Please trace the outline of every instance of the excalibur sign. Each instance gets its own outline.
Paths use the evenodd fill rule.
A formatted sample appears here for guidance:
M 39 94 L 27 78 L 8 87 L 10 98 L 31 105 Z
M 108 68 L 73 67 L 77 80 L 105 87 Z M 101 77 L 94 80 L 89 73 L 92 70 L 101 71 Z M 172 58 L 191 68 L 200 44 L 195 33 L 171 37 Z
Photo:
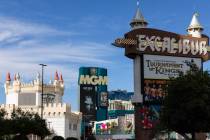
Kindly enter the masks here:
M 117 38 L 113 44 L 114 46 L 125 48 L 126 54 L 129 56 L 133 54 L 134 52 L 137 54 L 141 53 L 146 54 L 159 54 L 166 55 L 179 56 L 196 57 L 200 57 L 204 59 L 202 60 L 208 60 L 210 56 L 208 51 L 209 49 L 209 39 L 206 35 L 201 38 L 197 38 L 190 36 L 184 35 L 180 35 L 175 33 L 154 29 L 146 28 L 143 28 L 139 29 L 133 30 L 125 34 L 125 38 Z
M 135 140 L 151 140 L 150 133 L 153 128 L 156 124 L 159 118 L 159 114 L 162 104 L 162 102 L 166 94 L 163 89 L 167 86 L 167 82 L 171 77 L 175 77 L 179 76 L 180 71 L 184 73 L 191 67 L 187 63 L 192 63 L 196 64 L 199 68 L 203 68 L 203 62 L 209 60 L 210 56 L 209 37 L 203 34 L 202 35 L 203 28 L 200 24 L 198 20 L 198 13 L 194 14 L 191 23 L 187 29 L 188 35 L 182 35 L 175 33 L 161 30 L 157 29 L 147 28 L 148 24 L 141 13 L 139 7 L 139 1 L 137 1 L 137 9 L 136 13 L 134 17 L 130 23 L 131 27 L 131 31 L 125 33 L 123 38 L 118 38 L 114 41 L 113 45 L 125 49 L 125 56 L 133 60 L 134 78 L 134 96 L 132 100 L 135 107 Z

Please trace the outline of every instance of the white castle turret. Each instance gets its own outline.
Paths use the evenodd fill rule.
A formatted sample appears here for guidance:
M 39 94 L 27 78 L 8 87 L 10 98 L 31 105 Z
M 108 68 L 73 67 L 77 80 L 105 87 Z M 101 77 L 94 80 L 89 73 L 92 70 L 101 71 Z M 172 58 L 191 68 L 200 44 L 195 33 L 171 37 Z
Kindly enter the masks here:
M 199 17 L 198 13 L 194 13 L 194 14 L 192 18 L 191 22 L 188 28 L 187 29 L 188 34 L 192 36 L 193 37 L 201 38 L 202 34 L 203 28 L 200 23 L 198 19 L 198 15 Z
M 137 1 L 137 9 L 134 17 L 130 23 L 130 25 L 132 29 L 132 30 L 142 28 L 146 28 L 148 24 L 146 20 L 144 18 L 141 12 L 140 11 L 139 5 L 139 1 Z
M 5 89 L 5 93 L 7 93 L 8 92 L 6 87 L 10 86 L 11 82 L 10 73 L 8 72 L 6 77 L 6 81 L 4 85 Z
M 38 83 L 36 84 L 41 83 L 41 77 L 39 72 L 37 72 L 36 79 L 34 82 Z
M 34 81 L 30 83 L 25 83 L 21 82 L 20 74 L 19 73 L 15 74 L 13 82 L 11 82 L 10 73 L 8 73 L 6 78 L 5 87 L 6 100 L 6 104 L 14 104 L 18 106 L 21 105 L 40 106 L 41 104 L 41 89 L 42 85 L 40 77 L 41 77 L 39 73 L 38 72 Z M 64 93 L 64 83 L 62 75 L 60 80 L 57 71 L 55 75 L 55 79 L 52 83 L 48 84 L 44 84 L 44 103 L 62 103 L 62 97 Z
M 10 74 L 9 71 L 6 76 L 6 83 L 4 84 L 10 85 L 11 81 Z

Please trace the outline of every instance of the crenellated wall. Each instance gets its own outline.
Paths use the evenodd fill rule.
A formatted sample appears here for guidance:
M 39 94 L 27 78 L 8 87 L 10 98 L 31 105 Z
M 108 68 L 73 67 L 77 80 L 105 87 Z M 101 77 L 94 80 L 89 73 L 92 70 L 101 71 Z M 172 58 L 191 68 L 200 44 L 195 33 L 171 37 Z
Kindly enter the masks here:
M 20 79 L 16 79 L 13 81 L 6 81 L 5 84 L 6 103 L 6 104 L 25 105 L 31 105 L 40 106 L 41 104 L 41 103 L 42 84 L 39 78 L 29 83 L 25 83 L 20 81 Z M 62 97 L 64 94 L 64 82 L 59 80 L 54 80 L 54 82 L 50 82 L 49 84 L 44 84 L 43 87 L 43 94 L 50 94 L 55 96 L 52 102 L 57 103 L 62 103 Z
M 60 116 L 65 115 L 71 113 L 71 109 L 70 105 L 64 104 L 60 104 L 62 103 L 57 104 L 53 103 L 55 104 L 46 104 L 45 103 L 43 112 L 44 116 L 58 116 L 56 115 Z
M 33 92 L 31 93 L 41 92 L 42 88 L 42 87 L 41 83 L 35 84 L 37 83 L 24 83 L 20 82 L 20 84 L 17 84 L 5 83 L 5 94 L 8 94 L 16 92 Z M 45 84 L 43 85 L 44 91 L 44 93 L 49 93 L 54 92 L 56 94 L 61 94 L 59 95 L 63 96 L 64 90 L 64 85 L 65 84 L 61 83 L 56 85 L 52 84 Z
M 74 116 L 77 117 L 81 115 L 81 113 L 75 113 L 71 112 L 71 108 L 69 104 L 63 103 L 65 104 L 60 103 L 58 104 L 54 103 L 52 104 L 44 104 L 43 107 L 43 113 L 44 117 L 62 116 L 68 115 L 69 115 L 69 114 Z M 41 107 L 35 106 L 17 106 L 14 104 L 2 104 L 1 106 L 0 104 L 0 109 L 5 109 L 3 110 L 9 111 L 8 113 L 9 115 L 9 112 L 11 112 L 15 109 L 20 108 L 24 111 L 34 112 L 36 113 L 40 113 L 41 111 Z

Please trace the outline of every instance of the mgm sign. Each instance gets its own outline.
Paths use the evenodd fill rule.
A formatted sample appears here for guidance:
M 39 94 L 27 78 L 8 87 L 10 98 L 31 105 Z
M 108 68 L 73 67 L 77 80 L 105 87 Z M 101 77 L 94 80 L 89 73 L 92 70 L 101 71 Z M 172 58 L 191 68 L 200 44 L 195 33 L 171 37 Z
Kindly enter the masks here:
M 99 85 L 107 85 L 108 83 L 108 77 L 106 76 L 98 76 L 92 75 L 94 76 L 86 75 L 80 75 L 79 84 L 84 84 Z
M 135 106 L 135 120 L 136 138 L 141 139 L 147 140 L 146 136 L 148 133 L 155 125 L 159 117 L 159 113 L 163 99 L 166 94 L 163 89 L 167 86 L 167 81 L 172 77 L 177 77 L 181 71 L 184 73 L 189 69 L 189 63 L 195 63 L 199 68 L 203 68 L 203 62 L 209 60 L 210 56 L 209 49 L 209 40 L 208 36 L 203 35 L 200 37 L 193 37 L 190 35 L 181 35 L 171 32 L 148 28 L 139 28 L 129 32 L 124 35 L 124 38 L 120 38 L 116 39 L 113 45 L 125 49 L 125 56 L 129 58 L 133 59 L 134 69 L 134 96 L 132 101 Z M 151 116 L 149 115 L 154 114 Z

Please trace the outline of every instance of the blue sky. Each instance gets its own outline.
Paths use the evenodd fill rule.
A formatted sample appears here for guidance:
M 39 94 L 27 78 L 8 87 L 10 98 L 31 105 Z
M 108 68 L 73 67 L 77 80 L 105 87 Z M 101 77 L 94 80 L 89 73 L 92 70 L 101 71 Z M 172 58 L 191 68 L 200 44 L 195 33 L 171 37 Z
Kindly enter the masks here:
M 115 38 L 122 37 L 124 33 L 130 30 L 129 24 L 136 10 L 136 0 L 91 0 L 89 1 L 83 0 L 1 0 L 0 2 L 0 81 L 4 84 L 6 72 L 10 72 L 13 77 L 16 72 L 19 72 L 23 81 L 28 82 L 34 79 L 37 72 L 41 69 L 38 63 L 43 63 L 48 65 L 45 69 L 45 81 L 47 82 L 53 77 L 56 70 L 62 73 L 65 83 L 65 89 L 64 102 L 71 103 L 73 111 L 78 109 L 77 96 L 78 87 L 77 83 L 79 66 L 95 66 L 108 68 L 109 83 L 108 90 L 123 89 L 133 92 L 133 68 L 132 61 L 124 56 L 124 51 L 111 45 Z M 200 21 L 204 28 L 204 34 L 210 35 L 210 6 L 209 1 L 191 0 L 141 0 L 140 3 L 141 10 L 145 18 L 149 23 L 148 27 L 161 29 L 182 34 L 186 34 L 186 29 L 190 22 L 194 11 L 200 14 Z M 0 103 L 5 103 L 5 97 L 2 85 L 0 91 Z M 208 62 L 204 64 L 204 69 L 209 69 Z

